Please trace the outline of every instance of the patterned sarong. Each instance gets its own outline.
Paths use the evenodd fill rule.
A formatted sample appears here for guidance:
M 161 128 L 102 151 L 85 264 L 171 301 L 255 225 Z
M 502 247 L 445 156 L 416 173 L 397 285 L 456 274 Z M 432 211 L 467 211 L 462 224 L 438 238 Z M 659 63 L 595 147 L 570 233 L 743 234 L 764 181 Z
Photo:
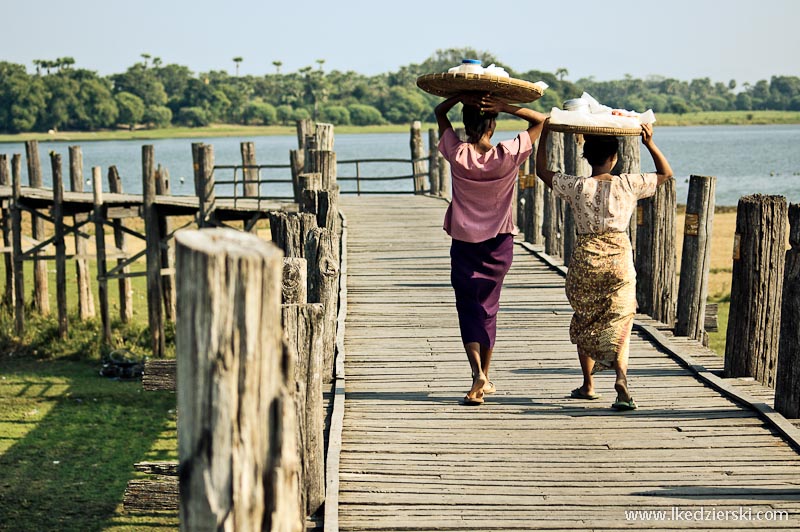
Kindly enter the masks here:
M 627 361 L 630 336 L 636 309 L 636 278 L 630 241 L 625 232 L 607 232 L 596 234 L 578 234 L 566 281 L 566 293 L 574 312 L 570 327 L 570 336 L 572 343 L 576 344 L 579 353 L 591 357 L 595 362 L 595 371 L 613 368 L 618 360 Z

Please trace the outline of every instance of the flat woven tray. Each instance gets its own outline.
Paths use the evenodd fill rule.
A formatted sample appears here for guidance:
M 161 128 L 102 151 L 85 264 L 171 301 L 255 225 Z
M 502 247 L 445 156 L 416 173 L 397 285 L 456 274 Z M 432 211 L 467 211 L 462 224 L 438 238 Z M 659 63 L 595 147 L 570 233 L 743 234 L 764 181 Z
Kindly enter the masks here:
M 572 133 L 595 135 L 620 136 L 641 136 L 641 128 L 619 128 L 611 127 L 589 126 L 583 126 L 556 124 L 548 123 L 548 129 L 555 132 Z
M 417 78 L 417 86 L 424 91 L 438 96 L 449 97 L 459 93 L 470 91 L 487 92 L 508 102 L 522 103 L 535 101 L 541 97 L 543 92 L 539 87 L 528 81 L 486 74 L 460 73 L 439 73 L 423 75 Z

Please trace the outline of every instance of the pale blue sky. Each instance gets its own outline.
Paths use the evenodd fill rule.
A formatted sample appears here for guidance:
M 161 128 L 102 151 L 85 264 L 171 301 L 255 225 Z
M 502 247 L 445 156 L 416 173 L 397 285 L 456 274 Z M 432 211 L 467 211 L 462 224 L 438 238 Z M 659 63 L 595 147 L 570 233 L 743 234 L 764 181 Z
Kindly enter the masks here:
M 601 80 L 659 75 L 685 80 L 708 76 L 714 81 L 754 82 L 775 75 L 800 75 L 800 0 L 670 0 L 540 1 L 536 0 L 476 1 L 406 0 L 399 2 L 340 0 L 226 0 L 4 0 L 0 42 L 0 59 L 24 64 L 33 72 L 32 60 L 70 56 L 76 58 L 77 66 L 97 71 L 103 75 L 120 72 L 141 59 L 142 52 L 189 68 L 196 73 L 211 70 L 234 71 L 233 57 L 242 56 L 241 74 L 274 73 L 273 61 L 283 61 L 282 72 L 290 72 L 325 59 L 324 70 L 350 70 L 369 75 L 392 71 L 403 65 L 422 62 L 438 49 L 469 47 L 490 52 L 517 71 L 535 69 L 552 72 L 561 67 L 568 69 L 570 81 L 589 75 Z

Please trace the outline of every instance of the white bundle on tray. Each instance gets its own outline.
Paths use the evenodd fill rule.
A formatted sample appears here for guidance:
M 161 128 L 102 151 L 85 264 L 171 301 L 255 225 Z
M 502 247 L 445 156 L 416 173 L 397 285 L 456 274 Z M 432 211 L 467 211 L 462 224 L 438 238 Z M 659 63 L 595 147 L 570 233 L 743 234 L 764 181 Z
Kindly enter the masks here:
M 657 120 L 651 108 L 644 113 L 619 109 L 613 109 L 600 103 L 585 91 L 579 99 L 585 102 L 578 101 L 575 110 L 564 110 L 554 107 L 550 114 L 550 124 L 558 125 L 621 128 L 625 129 L 638 128 L 643 124 L 653 123 Z

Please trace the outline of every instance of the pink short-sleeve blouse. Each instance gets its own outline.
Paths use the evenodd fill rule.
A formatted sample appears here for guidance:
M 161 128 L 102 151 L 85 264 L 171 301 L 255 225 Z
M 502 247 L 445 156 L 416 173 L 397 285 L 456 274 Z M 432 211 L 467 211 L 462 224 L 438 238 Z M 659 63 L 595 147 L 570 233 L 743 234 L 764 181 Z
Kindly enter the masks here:
M 519 168 L 532 151 L 532 143 L 528 133 L 524 132 L 511 140 L 503 141 L 483 155 L 469 143 L 460 141 L 452 129 L 448 128 L 442 135 L 438 148 L 451 167 L 452 183 L 452 201 L 446 212 L 443 228 L 452 238 L 467 242 L 481 242 L 503 233 L 518 234 L 512 216 L 512 202 Z

